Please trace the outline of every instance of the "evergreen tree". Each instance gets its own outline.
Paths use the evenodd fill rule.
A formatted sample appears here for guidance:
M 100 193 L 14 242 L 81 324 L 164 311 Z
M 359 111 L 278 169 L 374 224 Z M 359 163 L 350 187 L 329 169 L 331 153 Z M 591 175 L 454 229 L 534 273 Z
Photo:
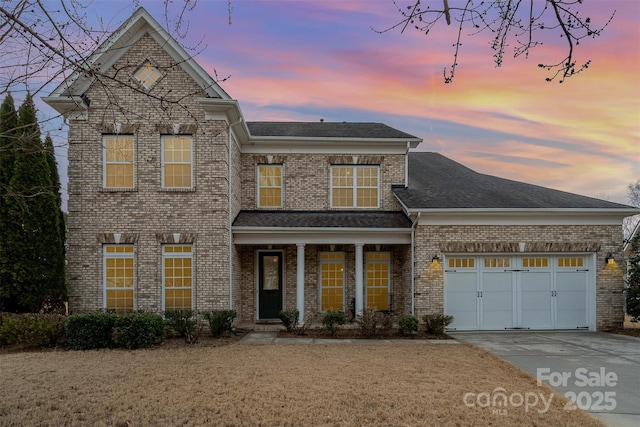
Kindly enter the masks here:
M 45 148 L 41 141 L 40 130 L 32 97 L 29 94 L 18 112 L 18 131 L 14 162 L 8 195 L 3 198 L 9 225 L 3 233 L 4 237 L 2 258 L 7 278 L 0 286 L 0 296 L 4 310 L 29 312 L 38 311 L 46 300 L 56 300 L 65 296 L 64 273 L 64 256 L 60 222 L 61 218 L 57 202 L 59 188 L 54 188 L 51 177 L 51 170 Z
M 0 298 L 3 296 L 3 285 L 10 283 L 11 280 L 7 269 L 7 258 L 5 254 L 8 249 L 7 240 L 7 231 L 12 227 L 7 210 L 6 198 L 9 197 L 9 185 L 13 172 L 13 167 L 15 159 L 15 146 L 18 123 L 17 115 L 13 98 L 9 93 L 0 106 Z M 0 311 L 2 308 L 2 298 L 0 300 Z
M 634 318 L 640 318 L 640 231 L 633 238 L 631 242 L 630 251 L 629 262 L 627 276 L 627 283 L 628 287 L 627 292 L 627 313 Z
M 51 137 L 48 132 L 45 138 L 44 145 L 50 172 L 49 174 L 52 184 L 52 190 L 56 198 L 57 210 L 60 218 L 59 220 L 61 241 L 62 245 L 62 252 L 63 260 L 65 253 L 66 231 L 66 224 L 64 212 L 62 210 L 62 200 L 60 192 L 61 187 L 57 161 L 55 155 L 54 145 Z
M 12 173 L 14 161 L 14 152 L 15 140 L 18 124 L 18 119 L 13 98 L 9 93 L 0 106 L 0 196 L 6 195 Z

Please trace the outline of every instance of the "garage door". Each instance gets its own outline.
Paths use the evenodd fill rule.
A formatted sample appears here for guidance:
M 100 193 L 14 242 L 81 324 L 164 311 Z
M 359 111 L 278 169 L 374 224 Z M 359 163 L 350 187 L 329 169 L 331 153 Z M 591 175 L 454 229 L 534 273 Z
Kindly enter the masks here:
M 482 256 L 447 256 L 445 263 L 445 313 L 455 318 L 450 328 L 457 330 L 545 329 L 587 329 L 590 323 L 590 312 L 594 310 L 594 293 L 588 284 L 596 282 L 588 265 L 591 255 L 566 255 Z

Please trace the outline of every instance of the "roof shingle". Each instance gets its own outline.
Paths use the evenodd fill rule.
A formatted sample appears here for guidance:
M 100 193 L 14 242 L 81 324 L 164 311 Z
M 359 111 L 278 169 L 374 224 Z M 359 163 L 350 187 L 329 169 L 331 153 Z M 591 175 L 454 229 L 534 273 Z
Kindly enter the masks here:
M 283 137 L 350 138 L 415 139 L 419 138 L 381 123 L 329 122 L 246 122 L 252 136 L 257 137 Z
M 398 211 L 270 211 L 241 211 L 233 222 L 233 227 L 299 228 L 378 228 L 410 229 L 412 224 L 408 217 L 402 212 Z
M 438 153 L 422 152 L 411 152 L 408 159 L 409 171 L 409 188 L 394 187 L 393 192 L 408 209 L 451 209 L 456 208 L 465 209 L 476 208 L 499 209 L 528 209 L 552 208 L 575 209 L 612 209 L 629 208 L 629 206 L 534 185 L 478 173 Z

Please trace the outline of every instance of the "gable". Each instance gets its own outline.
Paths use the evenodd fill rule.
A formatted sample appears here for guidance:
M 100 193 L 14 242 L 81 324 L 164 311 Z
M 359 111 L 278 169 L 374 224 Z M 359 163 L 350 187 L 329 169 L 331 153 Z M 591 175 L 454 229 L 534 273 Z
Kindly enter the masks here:
M 62 114 L 66 114 L 77 109 L 84 109 L 88 107 L 84 94 L 95 81 L 98 76 L 107 74 L 117 62 L 121 60 L 137 42 L 147 35 L 155 41 L 173 61 L 175 65 L 185 71 L 205 93 L 206 97 L 228 100 L 232 99 L 215 81 L 162 27 L 142 6 L 110 36 L 85 62 L 86 68 L 76 70 L 68 77 L 44 100 Z M 130 74 L 136 70 L 128 70 Z M 143 64 L 134 64 L 138 67 Z

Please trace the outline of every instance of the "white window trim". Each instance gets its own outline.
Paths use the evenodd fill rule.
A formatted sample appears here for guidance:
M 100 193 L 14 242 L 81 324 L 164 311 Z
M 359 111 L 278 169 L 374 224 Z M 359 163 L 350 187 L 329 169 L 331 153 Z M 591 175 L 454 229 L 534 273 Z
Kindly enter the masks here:
M 282 208 L 284 205 L 284 166 L 280 164 L 257 164 L 256 167 L 256 207 L 266 209 L 273 208 Z M 280 206 L 262 206 L 260 203 L 260 192 L 261 188 L 279 188 L 267 186 L 263 187 L 260 184 L 260 167 L 265 167 L 276 167 L 280 168 L 281 172 L 281 177 L 280 194 Z
M 195 279 L 194 245 L 185 243 L 186 244 L 163 244 L 161 249 L 162 253 L 162 262 L 161 266 L 162 276 L 162 292 L 161 303 L 162 311 L 166 312 L 165 300 L 166 302 L 165 293 L 166 289 L 165 284 L 165 259 L 170 258 L 191 258 L 191 270 L 192 276 L 191 287 L 179 287 L 181 288 L 172 287 L 172 289 L 191 289 L 191 310 L 194 310 L 195 300 L 195 292 L 196 286 Z M 183 252 L 174 252 L 166 253 L 164 248 L 171 247 L 183 247 L 187 246 L 191 247 L 191 252 L 187 253 Z
M 161 138 L 161 187 L 164 190 L 191 190 L 195 188 L 194 175 L 195 154 L 194 145 L 194 140 L 193 135 L 162 135 Z M 187 187 L 165 187 L 165 160 L 164 156 L 165 150 L 164 151 L 165 141 L 166 138 L 190 138 L 191 144 L 191 162 L 172 162 L 168 164 L 181 164 L 179 165 L 190 164 L 190 178 L 191 186 Z
M 120 135 L 116 134 L 102 134 L 102 188 L 105 190 L 128 190 L 135 189 L 137 180 L 136 148 L 136 137 L 132 134 L 124 134 Z M 131 137 L 132 141 L 132 162 L 107 162 L 106 157 L 107 153 L 106 140 L 108 138 L 114 138 L 125 137 Z M 107 187 L 107 164 L 131 164 L 133 169 L 133 178 L 131 187 Z
M 132 76 L 135 81 L 140 85 L 140 87 L 147 91 L 151 90 L 158 82 L 164 78 L 165 74 L 155 65 L 151 61 L 147 60 L 140 67 L 136 69 Z M 154 80 L 150 86 L 147 86 L 144 81 L 139 78 L 138 74 L 141 70 L 147 66 L 147 65 L 151 66 L 158 72 L 159 76 L 156 80 Z
M 103 247 L 103 268 L 102 272 L 103 280 L 103 301 L 102 305 L 103 309 L 107 310 L 107 290 L 133 290 L 133 310 L 135 310 L 137 306 L 136 295 L 136 284 L 137 280 L 136 275 L 136 258 L 135 260 L 136 250 L 134 245 L 105 244 Z M 130 258 L 133 259 L 133 286 L 130 288 L 107 288 L 107 259 L 113 259 L 115 258 L 126 259 Z M 115 246 L 126 246 L 133 247 L 133 252 L 124 253 L 120 252 L 110 253 L 107 252 L 107 247 L 113 247 Z
M 318 298 L 319 304 L 319 311 L 324 314 L 327 310 L 323 310 L 322 291 L 323 287 L 322 268 L 322 264 L 342 264 L 343 268 L 342 273 L 342 311 L 345 311 L 346 289 L 346 281 L 345 277 L 346 263 L 346 256 L 344 252 L 319 252 L 319 259 L 320 263 L 319 268 L 319 294 Z M 324 254 L 342 254 L 342 259 L 323 259 L 322 256 Z
M 369 309 L 366 305 L 368 298 L 367 294 L 370 287 L 368 281 L 368 274 L 369 264 L 387 264 L 387 274 L 388 274 L 386 287 L 388 292 L 387 298 L 387 302 L 388 310 L 394 309 L 391 306 L 392 279 L 391 264 L 391 252 L 371 252 L 374 253 L 385 253 L 389 256 L 386 260 L 382 259 L 367 259 L 367 254 L 364 255 L 365 261 L 365 272 L 364 301 L 365 309 Z M 386 288 L 381 286 L 373 286 L 371 288 L 377 289 Z
M 330 165 L 329 183 L 330 185 L 330 204 L 331 208 L 342 209 L 376 209 L 380 207 L 381 187 L 380 182 L 380 165 Z M 333 168 L 353 168 L 353 186 L 351 187 L 353 190 L 353 198 L 351 206 L 333 206 L 333 192 L 334 188 L 333 181 Z M 357 187 L 357 170 L 364 168 L 375 168 L 377 172 L 377 197 L 376 206 L 357 207 L 358 188 L 366 189 L 367 188 L 375 188 L 373 187 Z M 338 188 L 350 188 L 348 187 L 335 187 Z

